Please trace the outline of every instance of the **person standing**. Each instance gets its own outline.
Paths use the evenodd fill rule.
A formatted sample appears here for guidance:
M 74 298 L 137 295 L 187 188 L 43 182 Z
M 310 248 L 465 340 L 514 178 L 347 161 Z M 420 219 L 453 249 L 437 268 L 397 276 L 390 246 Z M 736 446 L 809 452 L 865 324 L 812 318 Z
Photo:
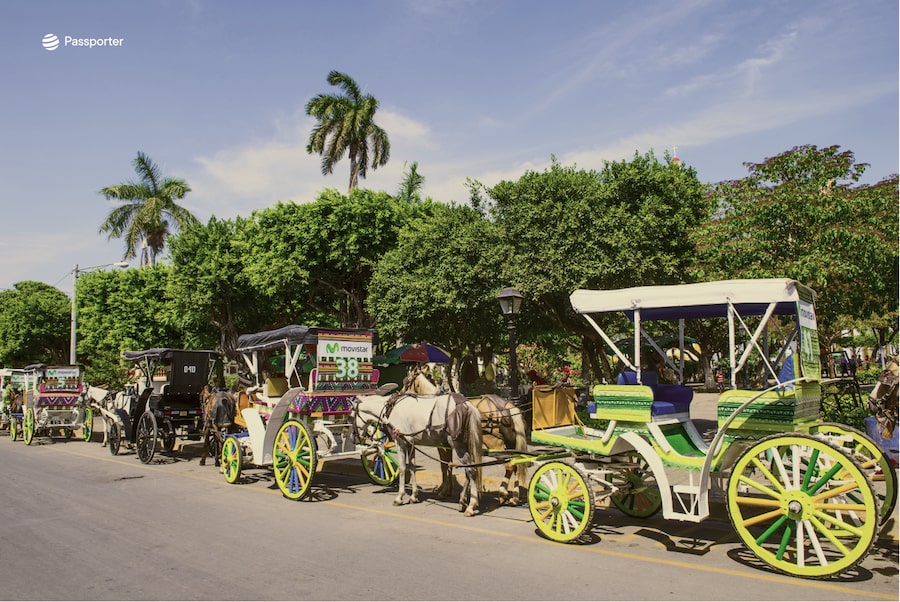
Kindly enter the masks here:
M 721 368 L 718 368 L 715 375 L 715 378 L 718 391 L 720 394 L 724 392 L 725 388 L 724 383 L 724 374 Z

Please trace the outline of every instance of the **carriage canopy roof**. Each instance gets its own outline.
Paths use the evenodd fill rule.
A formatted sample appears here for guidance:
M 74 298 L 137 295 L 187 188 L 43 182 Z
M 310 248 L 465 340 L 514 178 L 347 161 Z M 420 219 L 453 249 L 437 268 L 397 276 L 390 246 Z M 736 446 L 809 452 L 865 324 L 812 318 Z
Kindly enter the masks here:
M 683 318 L 697 318 L 726 317 L 729 303 L 733 304 L 741 315 L 764 315 L 770 304 L 776 303 L 774 314 L 784 315 L 797 313 L 797 302 L 802 298 L 810 302 L 814 301 L 815 291 L 792 279 L 773 279 L 728 280 L 691 284 L 636 287 L 616 290 L 599 290 L 577 289 L 569 296 L 575 313 L 584 314 L 623 312 L 632 320 L 635 310 L 640 310 L 642 320 L 667 320 Z
M 150 349 L 137 351 L 124 351 L 123 356 L 128 360 L 133 362 L 150 361 L 160 361 L 165 362 L 170 361 L 175 354 L 204 354 L 211 358 L 219 355 L 216 351 L 210 350 L 184 350 L 169 348 L 154 348 Z
M 314 344 L 318 341 L 318 326 L 289 325 L 278 329 L 249 334 L 244 334 L 239 336 L 236 349 L 240 352 L 281 348 L 286 344 L 291 345 Z

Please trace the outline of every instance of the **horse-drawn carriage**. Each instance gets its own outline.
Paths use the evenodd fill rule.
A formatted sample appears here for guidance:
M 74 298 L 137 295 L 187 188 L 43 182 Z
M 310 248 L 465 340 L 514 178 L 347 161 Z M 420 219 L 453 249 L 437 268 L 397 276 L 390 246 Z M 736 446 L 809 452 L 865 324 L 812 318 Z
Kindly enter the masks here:
M 595 385 L 588 408 L 590 420 L 580 421 L 573 408 L 535 408 L 535 413 L 556 418 L 531 432 L 533 443 L 554 448 L 543 456 L 521 458 L 521 462 L 539 462 L 528 487 L 529 510 L 541 535 L 564 543 L 580 538 L 591 525 L 596 499 L 605 498 L 626 515 L 644 519 L 662 510 L 664 518 L 699 523 L 710 516 L 710 496 L 724 497 L 728 513 L 742 543 L 763 562 L 790 575 L 820 578 L 846 571 L 866 557 L 881 523 L 890 515 L 896 502 L 896 475 L 879 448 L 867 435 L 844 425 L 819 422 L 821 372 L 813 291 L 792 279 L 761 279 L 609 290 L 575 290 L 570 301 L 615 353 L 624 369 L 617 383 Z M 718 428 L 710 443 L 703 439 L 689 416 L 693 390 L 682 383 L 684 363 L 673 361 L 652 335 L 677 327 L 680 358 L 684 358 L 685 325 L 707 324 L 724 319 L 730 344 L 723 362 L 730 366 L 731 387 L 717 399 Z M 659 383 L 659 373 L 641 362 L 642 339 L 648 343 L 676 377 L 674 383 Z M 633 358 L 621 351 L 606 330 L 626 323 L 614 317 L 624 315 L 633 327 Z M 759 380 L 760 390 L 738 389 L 738 378 L 752 371 Z
M 7 430 L 11 440 L 15 441 L 21 431 L 21 426 L 23 415 L 22 404 L 25 387 L 25 371 L 20 369 L 2 368 L 0 372 L 0 417 L 0 430 Z
M 21 426 L 23 439 L 26 445 L 31 445 L 35 436 L 47 435 L 51 437 L 55 434 L 69 439 L 75 430 L 81 430 L 82 438 L 86 441 L 90 441 L 93 424 L 93 413 L 86 396 L 86 388 L 83 381 L 84 371 L 81 365 L 49 366 L 42 364 L 32 364 L 24 368 L 24 401 Z
M 200 441 L 204 418 L 203 393 L 210 380 L 218 353 L 206 350 L 185 350 L 166 348 L 155 348 L 141 351 L 124 351 L 124 358 L 135 363 L 137 380 L 110 400 L 108 405 L 96 404 L 104 419 L 110 452 L 116 456 L 123 441 L 136 447 L 138 458 L 144 463 L 151 462 L 160 443 L 165 451 L 172 451 L 178 438 Z
M 376 388 L 377 374 L 372 365 L 373 332 L 368 330 L 342 330 L 290 324 L 277 330 L 241 335 L 237 347 L 253 380 L 253 385 L 238 395 L 236 422 L 242 429 L 226 436 L 222 446 L 222 464 L 224 477 L 228 483 L 238 482 L 245 467 L 273 465 L 278 488 L 290 499 L 299 499 L 307 495 L 313 477 L 323 461 L 357 456 L 361 458 L 367 473 L 375 483 L 389 484 L 398 476 L 387 438 L 375 428 L 369 433 L 366 445 L 358 445 L 354 440 L 350 416 L 356 394 L 372 393 Z M 305 363 L 309 369 L 308 373 L 302 369 Z

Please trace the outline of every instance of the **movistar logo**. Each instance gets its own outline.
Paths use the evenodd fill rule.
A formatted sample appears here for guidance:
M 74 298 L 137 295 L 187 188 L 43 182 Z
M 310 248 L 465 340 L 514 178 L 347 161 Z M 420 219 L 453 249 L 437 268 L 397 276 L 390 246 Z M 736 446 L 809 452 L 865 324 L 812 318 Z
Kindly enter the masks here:
M 336 342 L 337 343 L 327 343 L 326 346 L 326 351 L 330 353 L 335 353 L 340 350 L 340 344 Z

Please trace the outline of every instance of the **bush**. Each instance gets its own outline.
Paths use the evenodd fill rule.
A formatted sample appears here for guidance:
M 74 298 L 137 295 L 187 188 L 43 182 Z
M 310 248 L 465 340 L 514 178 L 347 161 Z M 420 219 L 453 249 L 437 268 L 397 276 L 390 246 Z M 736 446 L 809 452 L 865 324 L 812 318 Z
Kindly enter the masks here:
M 881 366 L 873 362 L 867 370 L 859 370 L 857 373 L 857 379 L 862 384 L 875 384 L 883 370 Z

